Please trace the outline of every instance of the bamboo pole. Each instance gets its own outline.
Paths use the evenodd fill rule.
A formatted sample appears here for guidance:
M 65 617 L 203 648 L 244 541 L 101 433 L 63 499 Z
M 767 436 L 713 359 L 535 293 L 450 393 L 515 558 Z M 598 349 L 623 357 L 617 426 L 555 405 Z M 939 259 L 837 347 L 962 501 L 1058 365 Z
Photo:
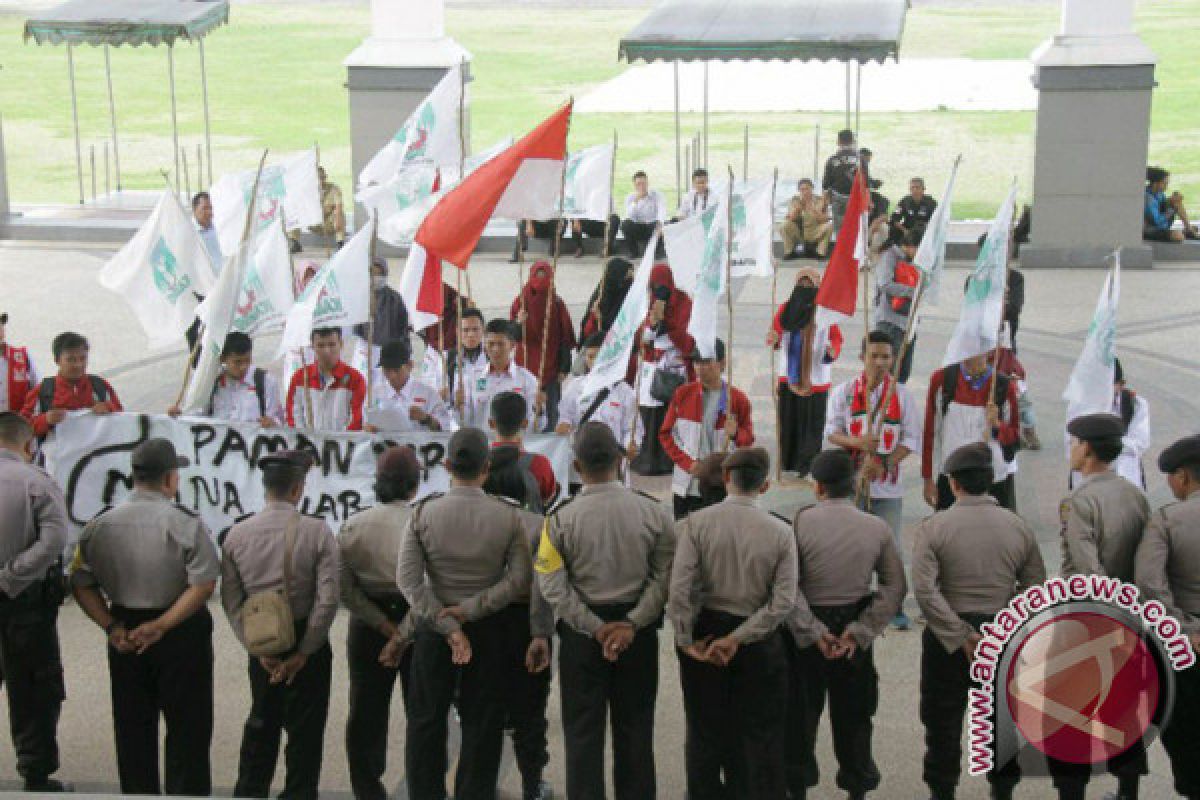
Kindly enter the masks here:
M 772 399 L 776 422 L 776 434 L 778 454 L 776 461 L 776 480 L 782 484 L 783 443 L 782 420 L 782 411 L 779 397 L 780 387 L 778 379 L 778 367 L 777 362 L 781 343 L 771 350 L 770 359 L 770 374 L 772 390 Z M 777 290 L 779 265 L 774 256 L 774 248 L 771 252 L 772 271 L 771 288 L 771 303 L 769 309 L 769 319 L 773 319 L 773 315 L 777 313 Z M 779 171 L 777 166 L 773 171 L 773 177 L 771 193 L 771 203 L 772 215 L 775 206 L 776 192 Z
M 178 129 L 177 107 L 175 85 L 175 69 L 173 49 L 173 45 L 168 44 L 167 49 L 168 59 L 169 84 L 171 100 L 171 113 L 174 163 L 177 180 L 180 173 L 180 152 Z
M 75 81 L 75 72 L 73 51 L 74 45 L 67 43 L 67 51 L 74 135 L 78 186 L 79 202 L 81 206 L 85 202 L 82 172 L 82 160 L 79 130 L 78 108 Z
M 372 224 L 372 236 L 369 246 L 368 269 L 368 284 L 369 296 L 367 330 L 366 353 L 367 358 L 366 371 L 366 405 L 369 410 L 373 401 L 372 391 L 373 387 L 374 357 L 373 359 L 375 321 L 377 310 L 377 292 L 371 284 L 372 273 L 376 256 L 377 242 L 377 218 L 373 212 L 370 224 Z
M 681 141 L 680 118 L 679 83 L 679 64 L 676 60 L 673 64 L 674 72 L 674 106 L 675 162 L 677 197 L 677 203 L 681 203 L 683 192 L 682 188 L 683 184 L 681 169 Z
M 743 180 L 748 182 L 749 160 L 749 133 L 750 129 L 748 123 L 744 127 L 743 154 Z
M 209 185 L 213 183 L 212 170 L 211 137 L 209 103 L 207 77 L 204 46 L 203 38 L 199 38 L 198 44 L 202 89 L 202 95 L 204 118 L 205 147 L 207 152 L 208 176 Z M 199 159 L 197 165 L 197 187 L 204 183 L 201 174 Z
M 97 177 L 95 144 L 89 145 L 90 161 L 91 196 L 94 203 L 97 197 Z
M 190 173 L 186 148 L 181 148 L 181 152 L 183 176 L 184 193 L 186 197 L 192 196 L 190 180 Z
M 611 255 L 609 248 L 609 244 L 611 233 L 611 226 L 613 214 L 613 208 L 612 187 L 615 181 L 615 170 L 618 147 L 618 132 L 614 128 L 613 135 L 613 149 L 610 167 L 610 179 L 608 185 L 610 196 L 609 211 L 605 219 L 603 253 L 603 258 L 608 259 Z
M 549 337 L 549 333 L 556 289 L 556 276 L 563 229 L 563 222 L 565 191 L 565 183 L 569 153 L 564 145 L 563 160 L 560 179 L 559 204 L 559 212 L 552 258 L 552 268 L 546 301 L 545 316 L 543 320 L 543 327 L 541 349 L 537 374 L 539 393 L 541 392 Z M 570 123 L 568 119 L 568 138 Z M 573 96 L 569 102 L 573 103 Z
M 313 419 L 313 405 L 311 393 L 307 375 L 307 362 L 305 352 L 305 346 L 300 346 L 299 351 L 302 368 L 301 373 L 303 380 L 304 397 L 306 418 L 310 421 Z M 294 276 L 295 272 L 294 267 L 294 258 L 290 247 L 288 250 L 289 268 Z M 279 215 L 279 223 L 286 237 L 286 223 L 282 215 Z M 296 292 L 294 290 L 294 296 L 298 296 Z
M 734 364 L 733 359 L 734 313 L 732 293 L 733 222 L 733 196 L 734 174 L 732 167 L 727 165 L 728 185 L 726 201 L 726 214 L 727 220 L 726 243 L 725 288 L 727 304 L 727 339 L 725 351 L 726 361 L 726 417 L 727 421 L 732 415 L 733 368 Z M 734 440 L 724 430 L 722 451 L 727 451 Z
M 119 154 L 119 149 L 114 97 L 111 73 L 111 66 L 109 50 L 109 45 L 104 45 L 105 68 L 110 116 L 110 125 L 115 166 L 117 191 L 120 192 L 122 187 Z

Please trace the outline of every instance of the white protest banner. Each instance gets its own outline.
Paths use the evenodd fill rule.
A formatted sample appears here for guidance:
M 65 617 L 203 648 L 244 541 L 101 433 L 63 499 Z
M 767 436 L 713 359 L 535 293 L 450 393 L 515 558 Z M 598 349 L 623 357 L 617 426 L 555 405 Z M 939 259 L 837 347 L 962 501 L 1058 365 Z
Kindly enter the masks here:
M 565 174 L 562 217 L 569 219 L 607 220 L 611 207 L 611 185 L 614 151 L 612 143 L 591 147 L 569 155 Z
M 47 470 L 63 488 L 73 540 L 82 526 L 105 507 L 119 503 L 131 490 L 130 452 L 140 443 L 155 436 L 169 439 L 193 464 L 182 470 L 178 502 L 201 517 L 215 536 L 239 518 L 262 509 L 265 501 L 258 464 L 262 457 L 281 449 L 300 449 L 310 454 L 316 462 L 307 479 L 302 512 L 322 517 L 336 532 L 349 515 L 374 504 L 375 461 L 384 448 L 392 444 L 413 447 L 423 471 L 418 497 L 449 488 L 449 476 L 443 463 L 449 433 L 378 434 L 354 433 L 318 433 L 285 428 L 265 429 L 251 423 L 232 423 L 204 418 L 133 414 L 94 415 L 89 412 L 70 416 L 57 426 L 44 448 Z M 567 486 L 570 458 L 569 437 L 551 434 L 526 436 L 525 449 L 547 456 L 560 485 Z
M 255 236 L 278 222 L 281 212 L 288 231 L 322 224 L 323 218 L 316 152 L 313 148 L 264 167 L 260 179 L 251 236 Z M 214 212 L 214 222 L 223 254 L 233 252 L 241 241 L 252 189 L 257 169 L 222 175 L 209 190 Z

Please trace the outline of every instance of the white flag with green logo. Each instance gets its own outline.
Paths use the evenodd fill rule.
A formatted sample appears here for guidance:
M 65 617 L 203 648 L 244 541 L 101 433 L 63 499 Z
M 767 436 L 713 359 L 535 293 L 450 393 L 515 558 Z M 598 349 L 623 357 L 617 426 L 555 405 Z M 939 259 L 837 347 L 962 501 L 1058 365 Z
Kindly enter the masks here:
M 241 290 L 236 302 L 230 330 L 246 333 L 252 337 L 281 330 L 294 301 L 292 268 L 288 240 L 279 224 L 262 232 L 253 243 L 253 249 L 245 267 Z
M 1104 282 L 1083 347 L 1071 373 L 1063 397 L 1067 404 L 1067 421 L 1086 414 L 1111 411 L 1115 370 L 1115 349 L 1117 318 L 1120 290 L 1120 267 L 1119 254 L 1114 254 L 1114 263 Z
M 1006 282 L 1010 233 L 1014 213 L 1017 187 L 1014 180 L 1007 197 L 990 226 L 986 239 L 978 257 L 973 273 L 969 276 L 959 319 L 946 350 L 942 365 L 955 364 L 972 357 L 988 353 L 998 345 L 1000 326 L 1002 320 Z
M 647 245 L 645 253 L 621 306 L 605 338 L 591 371 L 586 375 L 581 397 L 592 397 L 600 390 L 611 387 L 625 379 L 629 366 L 631 352 L 636 345 L 637 334 L 649 310 L 648 286 L 659 235 L 654 234 Z
M 563 218 L 574 219 L 607 220 L 612 205 L 611 186 L 614 151 L 613 145 L 609 143 L 588 148 L 568 156 L 564 183 Z
M 725 289 L 725 275 L 728 256 L 728 216 L 724 199 L 720 202 L 712 203 L 707 210 L 676 223 L 664 226 L 664 236 L 667 252 L 677 287 L 691 294 L 693 304 L 687 332 L 695 338 L 697 351 L 710 358 L 715 349 L 718 301 Z
M 448 70 L 446 74 L 394 135 L 360 172 L 358 179 L 358 187 L 387 183 L 405 166 L 416 163 L 439 166 L 459 163 L 461 146 L 459 128 L 459 116 L 463 88 L 459 66 Z
M 313 329 L 332 327 L 343 328 L 367 322 L 369 314 L 371 245 L 374 234 L 375 217 L 358 231 L 310 281 L 289 312 L 278 354 L 283 357 L 289 350 L 308 346 Z
M 323 216 L 316 150 L 312 148 L 306 151 L 264 165 L 258 187 L 258 195 L 251 232 L 253 238 L 272 225 L 277 225 L 281 214 L 288 231 L 322 224 Z M 236 250 L 241 241 L 257 169 L 222 175 L 209 190 L 214 212 L 214 221 L 222 251 L 227 253 Z
M 936 305 L 939 301 L 941 283 L 944 272 L 945 251 L 949 225 L 951 220 L 953 192 L 960 159 L 956 159 L 941 200 L 928 223 L 914 259 L 914 265 L 924 274 L 925 286 L 921 300 Z
M 397 246 L 409 246 L 421 222 L 430 211 L 440 195 L 440 179 L 438 167 L 415 163 L 406 167 L 386 183 L 373 185 L 362 190 L 356 198 L 366 208 L 377 215 L 379 220 L 379 239 Z
M 178 198 L 164 191 L 149 218 L 129 242 L 109 260 L 99 272 L 98 279 L 102 286 L 120 295 L 128 302 L 155 349 L 177 346 L 194 319 L 198 302 L 196 295 L 210 292 L 215 279 L 213 266 L 192 221 L 182 207 Z
M 733 189 L 733 256 L 731 271 L 733 277 L 770 277 L 773 273 L 773 251 L 774 217 L 772 205 L 772 178 L 750 181 L 735 181 Z M 713 183 L 712 195 L 723 200 L 728 194 L 727 182 Z
M 212 395 L 212 388 L 221 371 L 220 355 L 236 314 L 236 305 L 254 249 L 254 241 L 247 241 L 234 250 L 226 259 L 213 289 L 195 311 L 203 326 L 200 341 L 200 352 L 185 397 L 182 408 L 190 413 L 198 413 L 206 407 Z

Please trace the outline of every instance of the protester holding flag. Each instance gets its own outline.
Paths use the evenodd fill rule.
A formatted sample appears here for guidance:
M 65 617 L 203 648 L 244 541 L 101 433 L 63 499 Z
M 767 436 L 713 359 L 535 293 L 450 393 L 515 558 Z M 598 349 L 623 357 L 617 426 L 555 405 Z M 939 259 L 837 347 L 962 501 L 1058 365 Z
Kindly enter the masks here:
M 613 325 L 633 281 L 634 273 L 634 265 L 624 258 L 612 257 L 606 263 L 603 276 L 589 299 L 580 326 L 580 340 L 582 341 L 596 334 L 605 335 Z
M 541 413 L 540 393 L 537 380 L 531 372 L 517 364 L 514 355 L 518 345 L 516 325 L 506 319 L 497 318 L 489 321 L 485 327 L 484 346 L 488 359 L 488 369 L 467 390 L 466 398 L 469 402 L 460 414 L 460 424 L 464 427 L 486 428 L 493 398 L 502 393 L 510 391 L 518 393 L 526 399 L 528 427 L 533 429 Z
M 509 317 L 521 326 L 521 338 L 516 354 L 516 362 L 539 378 L 540 391 L 545 395 L 544 410 L 547 430 L 552 430 L 557 423 L 562 380 L 570 373 L 572 352 L 577 344 L 570 315 L 565 303 L 555 290 L 553 266 L 549 262 L 539 261 L 532 265 L 529 277 L 519 296 L 512 301 Z
M 613 433 L 618 442 L 631 443 L 637 441 L 635 426 L 641 428 L 636 399 L 633 389 L 623 380 L 595 390 L 588 378 L 595 365 L 604 343 L 604 334 L 594 334 L 584 341 L 582 349 L 586 374 L 569 378 L 564 385 L 559 417 L 555 432 L 564 435 L 570 435 L 591 420 L 604 423 Z M 628 444 L 626 457 L 636 457 L 637 444 Z
M 315 355 L 315 363 L 303 367 L 292 375 L 288 387 L 286 408 L 288 427 L 321 431 L 362 430 L 364 405 L 366 400 L 366 382 L 362 374 L 341 361 L 342 333 L 339 328 L 317 328 L 312 331 L 311 342 Z
M 222 368 L 206 404 L 188 412 L 218 419 L 239 422 L 255 422 L 264 427 L 282 426 L 287 416 L 282 405 L 277 379 L 266 370 L 253 365 L 253 340 L 245 333 L 234 331 L 228 334 L 220 354 Z M 171 406 L 166 413 L 177 417 L 181 412 L 180 406 Z
M 0 412 L 7 411 L 20 412 L 32 387 L 40 383 L 37 370 L 26 348 L 10 345 L 7 340 L 6 330 L 9 317 L 7 312 L 0 312 Z
M 86 338 L 74 332 L 63 332 L 52 341 L 52 351 L 58 370 L 56 376 L 44 378 L 35 390 L 28 391 L 21 414 L 32 424 L 36 436 L 45 437 L 52 428 L 64 420 L 71 411 L 87 410 L 100 415 L 123 411 L 122 405 L 111 385 L 102 377 L 87 373 L 90 345 Z
M 483 378 L 489 368 L 488 355 L 483 345 L 485 321 L 483 314 L 478 308 L 470 307 L 463 311 L 461 326 L 462 340 L 461 349 L 450 350 L 447 360 L 443 363 L 440 359 L 436 362 L 441 365 L 440 376 L 444 383 L 447 379 L 450 384 L 444 396 L 454 398 L 453 405 L 460 413 L 465 405 L 469 405 L 469 398 L 479 380 Z M 461 362 L 463 373 L 460 380 L 458 371 Z M 422 378 L 432 385 L 436 385 L 426 376 Z M 436 353 L 432 348 L 427 348 L 427 354 L 431 350 Z
M 372 320 L 370 326 L 372 339 L 371 344 L 376 350 L 385 343 L 398 339 L 407 338 L 409 331 L 409 316 L 402 295 L 388 285 L 389 268 L 386 259 L 376 256 L 371 262 Z M 368 334 L 368 323 L 360 323 L 354 327 L 354 333 L 365 340 Z
M 839 326 L 820 327 L 816 323 L 816 297 L 821 278 L 820 270 L 806 266 L 798 271 L 795 286 L 788 300 L 779 307 L 767 336 L 766 346 L 783 350 L 779 365 L 778 387 L 781 469 L 805 477 L 813 458 L 821 451 L 826 421 L 828 394 L 831 383 L 832 363 L 841 355 L 843 335 Z
M 892 340 L 895 351 L 898 355 L 906 334 L 909 329 L 909 318 L 913 312 L 914 299 L 921 281 L 921 271 L 913 264 L 925 229 L 922 225 L 919 229 L 907 229 L 899 243 L 888 247 L 875 264 L 876 290 L 874 309 L 876 313 L 876 329 L 888 334 Z M 906 383 L 910 375 L 916 340 L 915 330 L 899 366 L 898 379 L 901 384 Z

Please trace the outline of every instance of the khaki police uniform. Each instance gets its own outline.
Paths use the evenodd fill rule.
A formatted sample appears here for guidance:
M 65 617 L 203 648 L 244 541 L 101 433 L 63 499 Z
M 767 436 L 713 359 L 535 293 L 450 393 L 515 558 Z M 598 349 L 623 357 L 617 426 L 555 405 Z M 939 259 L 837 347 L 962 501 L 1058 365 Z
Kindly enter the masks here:
M 441 800 L 445 794 L 447 714 L 454 700 L 461 720 L 462 740 L 454 793 L 459 799 L 493 797 L 498 780 L 506 708 L 513 675 L 511 634 L 527 609 L 512 604 L 530 588 L 531 556 L 525 528 L 516 505 L 470 487 L 455 487 L 419 502 L 403 535 L 396 580 L 415 614 L 419 628 L 413 648 L 405 752 L 408 795 L 415 800 Z M 460 629 L 469 638 L 472 654 L 469 663 L 456 670 L 445 635 Z M 461 626 L 452 616 L 439 617 L 441 610 L 454 606 L 461 608 L 467 620 Z
M 255 656 L 248 659 L 252 704 L 244 730 L 234 795 L 241 797 L 267 797 L 276 766 L 281 734 L 286 731 L 286 776 L 282 797 L 314 799 L 317 795 L 330 688 L 332 656 L 327 636 L 339 604 L 337 543 L 328 525 L 320 519 L 301 515 L 297 526 L 288 601 L 297 627 L 297 652 L 308 656 L 305 664 L 289 683 L 270 684 L 270 675 Z M 222 544 L 221 601 L 235 634 L 242 640 L 241 609 L 249 597 L 263 591 L 282 589 L 284 576 L 285 530 L 299 511 L 288 502 L 268 501 L 263 510 L 235 524 Z
M 962 647 L 970 635 L 995 616 L 1018 593 L 1045 580 L 1045 567 L 1033 533 L 1020 517 L 998 505 L 989 494 L 959 498 L 950 508 L 933 514 L 918 526 L 911 570 L 914 594 L 928 623 L 922 638 L 920 693 L 920 717 L 927 733 L 923 777 L 935 798 L 952 797 L 961 775 L 961 743 L 963 723 L 971 681 L 969 661 Z M 1009 797 L 1021 774 L 1014 760 L 989 773 L 988 779 L 998 797 Z
M 549 514 L 536 559 L 539 586 L 559 621 L 561 698 L 566 755 L 567 793 L 570 798 L 603 798 L 606 715 L 612 719 L 615 796 L 618 800 L 646 800 L 655 796 L 656 779 L 653 750 L 654 709 L 658 682 L 658 633 L 666 598 L 675 543 L 674 525 L 669 510 L 655 499 L 611 482 L 585 486 L 579 495 L 561 503 Z M 636 629 L 632 645 L 614 662 L 607 661 L 594 634 L 605 622 L 628 621 Z
M 899 610 L 907 589 L 902 561 L 895 545 L 891 528 L 883 519 L 857 509 L 851 498 L 825 500 L 798 513 L 793 524 L 798 559 L 799 589 L 796 606 L 788 621 L 791 688 L 787 736 L 789 792 L 797 800 L 820 781 L 815 749 L 818 727 L 828 696 L 834 753 L 838 761 L 837 786 L 855 798 L 878 788 L 881 776 L 872 756 L 872 720 L 878 705 L 878 680 L 872 644 Z M 825 632 L 839 638 L 848 630 L 858 646 L 852 656 L 827 660 L 815 644 Z
M 780 626 L 792 611 L 796 596 L 796 548 L 786 523 L 759 508 L 753 498 L 732 495 L 719 504 L 690 514 L 680 525 L 666 612 L 674 629 L 676 644 L 682 648 L 707 638 L 733 637 L 740 644 L 731 662 L 725 667 L 700 662 L 679 650 L 680 675 L 687 721 L 686 758 L 688 797 L 692 800 L 731 797 L 747 800 L 782 798 L 785 794 L 784 743 L 786 708 L 779 700 L 787 694 L 788 666 Z
M 357 800 L 383 800 L 388 796 L 381 779 L 386 769 L 389 713 L 396 680 L 399 675 L 403 695 L 406 700 L 412 657 L 412 647 L 405 649 L 398 669 L 379 664 L 379 657 L 389 638 L 384 631 L 390 626 L 399 626 L 411 639 L 412 629 L 408 603 L 396 585 L 396 571 L 402 534 L 411 516 L 411 507 L 402 500 L 375 506 L 351 516 L 343 525 L 337 537 L 339 553 L 339 585 L 342 602 L 350 613 L 346 648 L 350 682 L 349 709 L 346 727 L 346 749 L 352 790 Z
M 17 770 L 30 790 L 44 783 L 59 767 L 56 731 L 64 692 L 63 673 L 56 625 L 58 608 L 62 600 L 61 567 L 58 559 L 67 542 L 65 502 L 57 484 L 42 470 L 28 464 L 16 453 L 0 448 L 0 680 L 7 688 L 9 717 Z

